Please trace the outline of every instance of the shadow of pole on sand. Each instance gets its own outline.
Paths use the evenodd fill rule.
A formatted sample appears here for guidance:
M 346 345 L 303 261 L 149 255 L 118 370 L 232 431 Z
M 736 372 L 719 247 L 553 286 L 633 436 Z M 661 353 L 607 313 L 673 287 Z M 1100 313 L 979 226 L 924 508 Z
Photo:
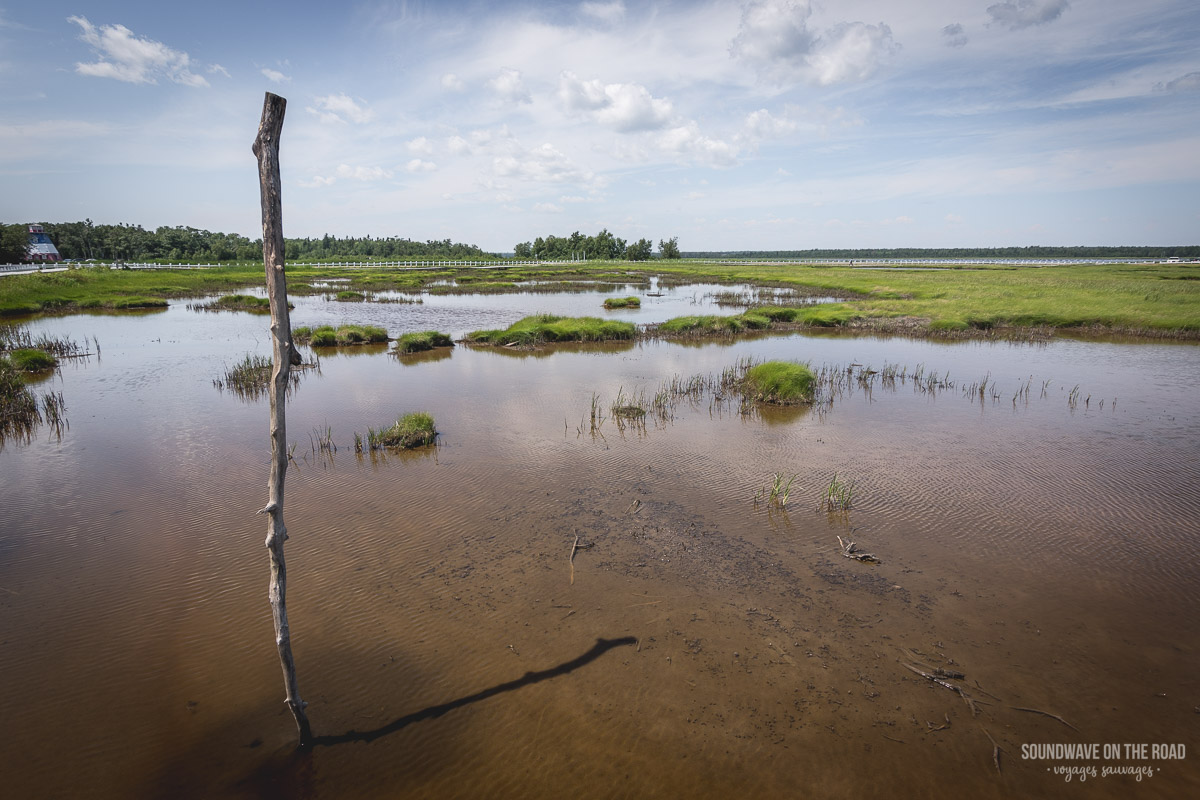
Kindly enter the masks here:
M 613 648 L 637 644 L 637 638 L 628 636 L 615 639 L 598 638 L 592 648 L 574 659 L 545 670 L 526 673 L 521 677 L 442 704 L 428 707 L 401 717 L 381 727 L 364 731 L 351 730 L 343 734 L 312 737 L 310 747 L 331 746 L 352 742 L 370 742 L 400 730 L 411 724 L 439 717 L 458 708 L 536 683 L 567 674 L 592 662 Z

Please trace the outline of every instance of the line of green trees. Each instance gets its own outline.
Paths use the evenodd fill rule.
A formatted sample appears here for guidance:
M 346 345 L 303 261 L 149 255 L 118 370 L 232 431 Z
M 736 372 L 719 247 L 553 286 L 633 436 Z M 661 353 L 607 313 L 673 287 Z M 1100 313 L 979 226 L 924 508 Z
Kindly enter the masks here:
M 605 228 L 595 235 L 586 236 L 577 231 L 566 237 L 551 235 L 516 244 L 514 248 L 514 257 L 522 259 L 557 260 L 616 260 L 645 261 L 654 257 L 654 246 L 652 241 L 642 238 L 632 243 L 611 233 Z M 676 259 L 681 257 L 676 236 L 659 242 L 658 258 Z
M 685 253 L 685 257 L 713 259 L 736 258 L 824 259 L 844 259 L 861 258 L 868 259 L 957 258 L 1159 258 L 1174 257 L 1187 258 L 1200 257 L 1200 245 L 1185 246 L 1040 246 L 981 248 L 888 248 L 751 251 L 698 251 Z
M 41 223 L 63 259 L 121 261 L 196 261 L 219 262 L 239 260 L 258 260 L 262 258 L 262 239 L 251 240 L 244 236 L 181 226 L 147 230 L 138 224 L 96 224 L 88 219 L 81 222 Z M 444 240 L 420 242 L 404 238 L 340 237 L 326 235 L 320 238 L 285 239 L 285 255 L 290 260 L 435 258 L 440 259 L 473 259 L 495 257 L 477 246 Z M 27 224 L 0 224 L 0 263 L 18 263 L 26 259 Z

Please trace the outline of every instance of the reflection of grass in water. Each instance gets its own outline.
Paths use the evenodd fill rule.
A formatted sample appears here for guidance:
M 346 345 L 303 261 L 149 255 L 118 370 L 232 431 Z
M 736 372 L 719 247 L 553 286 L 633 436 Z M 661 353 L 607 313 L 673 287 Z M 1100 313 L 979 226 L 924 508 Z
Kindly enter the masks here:
M 8 358 L 0 356 L 0 444 L 7 438 L 27 439 L 31 435 L 33 428 L 41 422 L 41 416 L 35 395 L 28 388 L 20 373 Z
M 356 453 L 366 450 L 377 450 L 385 448 L 410 449 L 425 446 L 433 443 L 438 433 L 432 416 L 426 412 L 412 412 L 400 417 L 396 423 L 389 428 L 378 431 L 370 427 L 365 439 L 358 433 L 354 433 Z

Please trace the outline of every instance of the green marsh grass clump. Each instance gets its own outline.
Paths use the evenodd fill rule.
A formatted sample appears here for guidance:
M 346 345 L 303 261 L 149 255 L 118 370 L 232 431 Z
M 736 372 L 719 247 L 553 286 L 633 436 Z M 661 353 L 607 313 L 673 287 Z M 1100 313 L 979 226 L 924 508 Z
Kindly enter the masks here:
M 159 298 L 143 297 L 138 297 L 123 297 L 115 299 L 111 302 L 110 307 L 116 310 L 131 310 L 162 308 L 166 308 L 170 305 L 167 300 Z M 90 306 L 88 307 L 105 307 L 104 306 Z
M 389 340 L 388 331 L 382 327 L 369 325 L 345 324 L 336 327 L 331 325 L 319 326 L 315 328 L 304 326 L 293 328 L 292 335 L 295 343 L 317 347 L 328 347 L 383 343 Z
M 810 368 L 803 364 L 784 361 L 769 361 L 750 367 L 745 374 L 746 394 L 760 401 L 782 405 L 814 402 L 815 377 Z
M 395 349 L 397 353 L 405 354 L 428 351 L 438 347 L 453 347 L 454 343 L 449 335 L 436 331 L 424 331 L 403 334 L 396 341 Z
M 243 294 L 231 294 L 223 296 L 212 302 L 209 306 L 223 309 L 236 310 L 269 311 L 270 307 L 269 298 Z
M 641 304 L 641 299 L 635 296 L 619 298 L 616 297 L 605 299 L 603 304 L 606 309 L 640 308 Z
M 353 302 L 361 302 L 366 300 L 366 295 L 361 292 L 350 290 L 344 290 L 336 293 L 335 297 L 338 301 Z
M 566 317 L 544 314 L 525 317 L 504 330 L 482 330 L 468 333 L 465 340 L 471 343 L 501 346 L 534 346 L 545 343 L 566 342 L 591 342 L 634 339 L 637 329 L 632 323 L 604 320 L 594 317 Z
M 23 372 L 39 372 L 55 368 L 58 364 L 57 358 L 42 349 L 22 348 L 14 350 L 9 353 L 9 358 L 13 367 L 17 370 Z
M 411 449 L 433 444 L 438 434 L 433 417 L 428 412 L 412 412 L 399 418 L 397 422 L 389 428 L 379 431 L 369 428 L 365 441 L 359 434 L 355 434 L 355 449 L 360 452 L 364 449 L 377 450 L 385 448 L 404 449 Z

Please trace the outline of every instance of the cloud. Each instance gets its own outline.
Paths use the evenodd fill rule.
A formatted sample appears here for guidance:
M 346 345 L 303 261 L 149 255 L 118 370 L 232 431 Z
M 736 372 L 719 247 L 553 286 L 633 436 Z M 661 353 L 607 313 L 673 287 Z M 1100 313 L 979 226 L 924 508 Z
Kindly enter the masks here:
M 454 135 L 447 139 L 447 148 L 449 152 L 455 155 L 467 155 L 471 153 L 471 145 L 466 139 L 458 135 Z
M 795 131 L 798 126 L 796 122 L 785 118 L 774 117 L 767 109 L 760 109 L 749 114 L 743 124 L 742 133 L 743 137 L 752 140 L 772 139 L 784 136 Z
M 187 53 L 175 50 L 160 42 L 138 37 L 129 29 L 119 24 L 96 27 L 87 18 L 71 15 L 67 20 L 79 26 L 82 32 L 79 38 L 92 47 L 99 60 L 89 63 L 76 63 L 76 71 L 82 75 L 111 78 L 130 83 L 156 84 L 159 77 L 181 84 L 197 87 L 205 87 L 209 85 L 206 79 L 190 71 L 190 60 Z
M 406 147 L 409 152 L 415 155 L 432 155 L 434 151 L 433 143 L 423 136 L 412 139 L 406 143 Z
M 820 86 L 866 80 L 898 47 L 887 24 L 870 25 L 860 22 L 842 22 L 822 32 L 813 31 L 808 27 L 812 10 L 809 0 L 753 0 L 744 5 L 738 35 L 729 43 L 730 56 L 752 64 L 762 76 L 783 84 L 800 80 Z
M 436 163 L 430 161 L 426 161 L 418 158 L 414 158 L 405 164 L 405 168 L 409 173 L 431 172 L 437 169 Z
M 466 85 L 458 76 L 453 73 L 447 73 L 442 76 L 441 81 L 441 85 L 448 90 L 456 92 L 461 92 L 466 89 Z
M 1200 71 L 1188 73 L 1167 83 L 1157 83 L 1154 87 L 1155 91 L 1178 92 L 1187 92 L 1200 91 Z
M 614 23 L 624 18 L 626 10 L 625 4 L 620 0 L 615 0 L 611 2 L 584 2 L 580 4 L 579 9 L 581 13 L 607 23 Z
M 1016 30 L 1052 22 L 1058 19 L 1069 7 L 1069 0 L 1009 0 L 988 7 L 987 12 L 994 23 L 1005 26 L 1011 30 Z
M 656 137 L 655 144 L 661 151 L 680 160 L 689 161 L 715 167 L 727 167 L 737 164 L 737 148 L 729 143 L 703 135 L 694 120 L 687 123 L 664 131 Z
M 260 71 L 262 75 L 271 81 L 278 84 L 289 83 L 291 78 L 276 70 L 268 68 L 262 68 Z
M 501 177 L 508 177 L 537 182 L 563 182 L 589 184 L 596 182 L 596 177 L 593 173 L 578 166 L 565 155 L 550 144 L 546 143 L 536 148 L 494 158 L 493 167 L 495 173 Z
M 962 25 L 958 23 L 954 23 L 946 26 L 942 29 L 945 45 L 952 47 L 964 47 L 968 42 L 968 38 Z
M 392 172 L 379 166 L 371 167 L 360 166 L 352 167 L 345 164 L 340 164 L 336 171 L 336 176 L 339 178 L 356 180 L 364 182 L 372 182 L 392 177 Z
M 622 132 L 628 132 L 660 129 L 669 123 L 674 113 L 673 107 L 669 100 L 653 97 L 645 87 L 637 84 L 603 84 L 597 79 L 582 81 L 571 71 L 564 71 L 559 76 L 558 96 L 564 107 L 571 112 L 582 113 L 598 123 L 608 125 Z
M 317 115 L 323 122 L 334 123 L 340 123 L 353 122 L 357 124 L 361 124 L 371 121 L 374 117 L 374 112 L 344 94 L 330 95 L 315 98 L 313 107 L 306 107 L 307 111 Z
M 509 68 L 502 68 L 496 77 L 488 81 L 487 84 L 504 102 L 520 104 L 533 102 L 529 92 L 524 86 L 520 71 Z
M 562 213 L 563 209 L 559 206 L 552 203 L 537 203 L 532 206 L 532 210 L 539 212 L 550 213 Z
M 231 75 L 226 68 L 219 64 L 214 63 L 208 67 L 207 72 L 210 74 L 222 74 L 227 78 L 231 78 Z

